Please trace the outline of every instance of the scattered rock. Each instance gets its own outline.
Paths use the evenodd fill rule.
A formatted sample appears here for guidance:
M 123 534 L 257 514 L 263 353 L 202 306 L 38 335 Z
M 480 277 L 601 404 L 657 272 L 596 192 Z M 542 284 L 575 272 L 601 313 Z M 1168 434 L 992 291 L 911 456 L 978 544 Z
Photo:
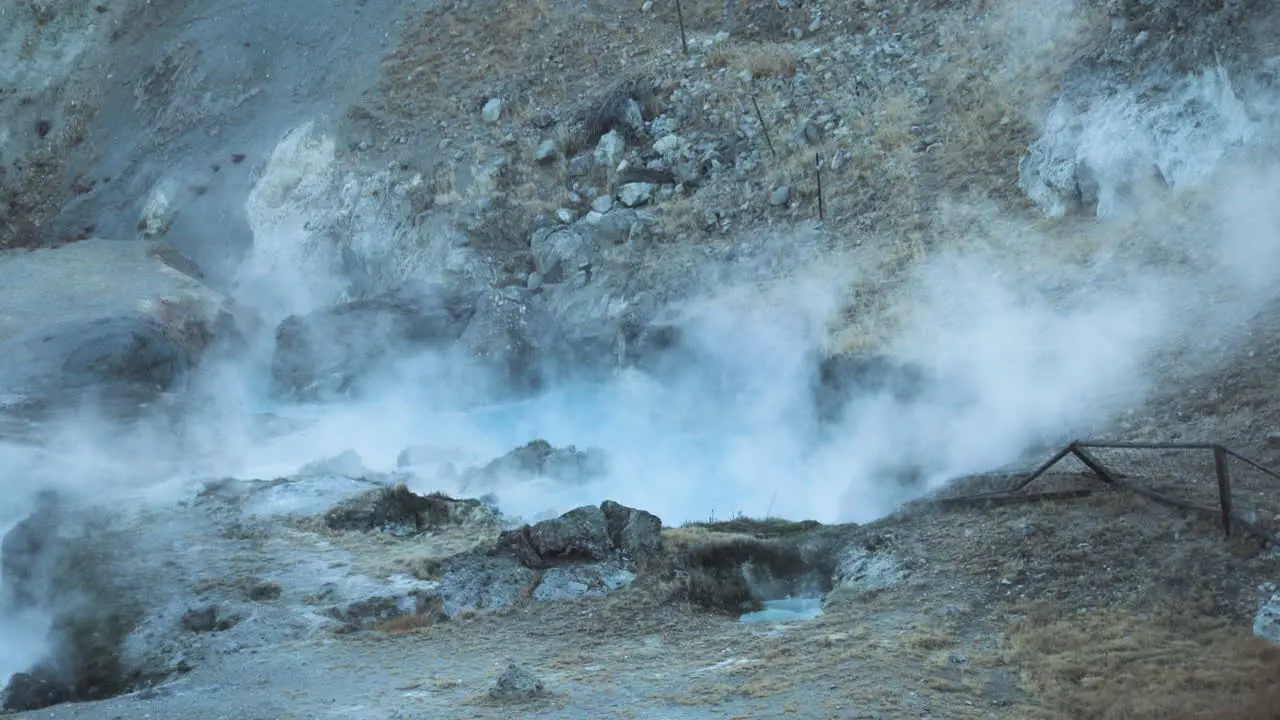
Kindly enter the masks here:
M 443 601 L 439 595 L 429 592 L 419 591 L 403 596 L 381 596 L 371 597 L 342 606 L 331 607 L 324 611 L 326 615 L 342 623 L 339 632 L 355 632 L 372 629 L 402 618 L 416 618 L 425 625 L 446 619 Z
M 653 151 L 659 155 L 669 166 L 678 166 L 688 151 L 688 145 L 686 141 L 676 134 L 672 133 L 659 138 L 653 145 Z
M 250 600 L 256 602 L 266 602 L 279 599 L 283 592 L 282 586 L 278 583 L 251 578 L 247 578 L 240 583 L 246 597 Z
M 145 238 L 155 238 L 165 235 L 171 227 L 176 216 L 175 197 L 177 193 L 176 183 L 167 179 L 162 181 L 153 188 L 143 207 L 138 225 L 139 234 Z
M 555 213 L 556 217 L 561 223 L 568 224 L 575 222 L 578 218 L 578 213 L 572 209 L 563 207 L 557 209 Z
M 614 198 L 608 195 L 601 195 L 593 200 L 590 207 L 592 211 L 603 215 L 611 211 L 614 205 Z
M 834 580 L 838 588 L 858 593 L 883 589 L 896 585 L 906 577 L 905 571 L 892 556 L 885 552 L 876 552 L 860 546 L 851 546 L 842 553 L 834 574 Z
M 497 680 L 495 685 L 489 692 L 490 699 L 501 702 L 525 702 L 547 695 L 543 682 L 527 670 L 512 662 Z
M 489 124 L 494 124 L 500 119 L 503 108 L 503 104 L 501 98 L 491 98 L 485 104 L 482 110 L 482 119 Z
M 781 186 L 774 189 L 770 195 L 770 204 L 776 207 L 785 206 L 790 202 L 791 192 L 789 186 Z
M 625 141 L 616 130 L 611 130 L 600 137 L 593 155 L 596 164 L 615 169 L 623 157 L 626 145 Z
M 542 141 L 536 149 L 534 157 L 537 162 L 548 162 L 554 159 L 558 154 L 558 148 L 556 142 L 550 138 Z
M 219 607 L 214 604 L 190 610 L 183 614 L 180 621 L 182 628 L 187 631 L 197 633 L 204 633 L 224 631 L 234 627 L 239 621 L 239 617 L 235 615 L 222 616 Z
M 440 493 L 434 493 L 424 496 L 413 493 L 406 485 L 400 484 L 393 487 L 377 489 L 343 502 L 328 511 L 325 516 L 325 524 L 333 531 L 365 531 L 378 530 L 400 536 L 408 536 L 450 525 L 456 525 L 491 522 L 497 519 L 497 510 L 477 499 L 455 499 Z
M 1262 602 L 1255 616 L 1253 623 L 1253 634 L 1257 637 L 1273 644 L 1280 645 L 1280 594 L 1273 594 Z
M 556 227 L 537 230 L 532 236 L 530 246 L 536 271 L 541 274 L 544 283 L 552 284 L 577 281 L 580 273 L 598 263 L 600 256 L 598 244 L 593 237 L 585 233 L 577 225 L 570 227 Z M 581 283 L 586 285 L 586 278 L 582 277 Z
M 645 182 L 634 182 L 621 185 L 619 196 L 622 204 L 630 208 L 646 204 L 651 200 L 656 187 L 654 184 Z

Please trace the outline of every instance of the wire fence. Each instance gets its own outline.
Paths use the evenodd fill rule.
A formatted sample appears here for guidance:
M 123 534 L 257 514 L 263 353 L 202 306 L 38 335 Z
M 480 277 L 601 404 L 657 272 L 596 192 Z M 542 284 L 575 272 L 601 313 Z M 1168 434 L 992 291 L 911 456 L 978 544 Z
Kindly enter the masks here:
M 998 488 L 974 494 L 940 498 L 934 502 L 944 505 L 995 505 L 1077 497 L 1091 493 L 1091 487 L 1081 479 L 1095 480 L 1138 494 L 1162 504 L 1218 517 L 1227 536 L 1241 530 L 1268 540 L 1276 539 L 1280 521 L 1280 473 L 1220 444 L 1139 443 L 1077 441 L 1063 447 L 1030 472 L 1001 474 Z M 1033 483 L 1054 486 L 1048 491 L 1026 492 Z

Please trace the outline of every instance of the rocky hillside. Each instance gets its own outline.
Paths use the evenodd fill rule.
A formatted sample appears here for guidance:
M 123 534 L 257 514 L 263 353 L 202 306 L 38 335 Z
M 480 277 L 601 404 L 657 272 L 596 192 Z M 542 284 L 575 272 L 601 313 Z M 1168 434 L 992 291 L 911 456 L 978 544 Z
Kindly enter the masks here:
M 223 2 L 23 0 L 0 9 L 0 226 L 0 453 L 7 493 L 0 501 L 0 670 L 4 710 L 33 717 L 512 717 L 723 717 L 1274 717 L 1278 701 L 1274 537 L 1221 536 L 1217 523 L 1066 472 L 1047 479 L 1058 493 L 994 506 L 905 504 L 967 476 L 1038 463 L 1041 451 L 1079 435 L 1227 443 L 1266 463 L 1276 462 L 1276 287 L 1280 277 L 1276 110 L 1280 15 L 1271 2 L 1180 0 L 640 0 Z M 586 384 L 621 408 L 623 440 L 610 448 L 554 446 L 537 432 L 482 456 L 458 448 L 467 413 Z M 1129 460 L 1125 474 L 1177 492 L 1184 466 Z M 247 473 L 241 459 L 302 446 L 308 464 Z M 727 497 L 759 519 L 679 504 Z M 510 505 L 540 496 L 555 511 L 519 518 Z M 382 459 L 352 451 L 411 438 Z M 672 451 L 653 436 L 688 437 L 695 451 Z M 1251 501 L 1270 492 L 1237 477 Z

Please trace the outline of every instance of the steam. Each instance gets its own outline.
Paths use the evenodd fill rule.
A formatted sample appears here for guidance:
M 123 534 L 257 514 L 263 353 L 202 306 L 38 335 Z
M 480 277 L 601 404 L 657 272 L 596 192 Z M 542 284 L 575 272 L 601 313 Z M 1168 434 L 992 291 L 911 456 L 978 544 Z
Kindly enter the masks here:
M 495 489 L 503 511 L 530 520 L 608 498 L 655 512 L 669 524 L 746 514 L 825 521 L 868 521 L 960 475 L 1001 467 L 1074 435 L 1102 433 L 1121 414 L 1136 410 L 1165 376 L 1157 361 L 1169 352 L 1213 348 L 1203 368 L 1228 360 L 1248 322 L 1278 296 L 1280 275 L 1280 171 L 1236 159 L 1223 148 L 1252 137 L 1241 102 L 1220 70 L 1187 80 L 1196 105 L 1212 104 L 1229 120 L 1213 138 L 1199 131 L 1185 143 L 1155 143 L 1162 125 L 1139 122 L 1124 97 L 1098 105 L 1063 147 L 1093 169 L 1109 222 L 1082 228 L 1067 222 L 1044 225 L 976 206 L 953 205 L 938 253 L 919 264 L 884 304 L 886 318 L 857 318 L 862 327 L 902 319 L 882 350 L 896 360 L 921 367 L 930 380 L 921 395 L 906 399 L 875 393 L 856 397 L 838 425 L 822 427 L 811 402 L 817 357 L 827 353 L 851 294 L 877 292 L 882 238 L 861 238 L 856 250 L 809 264 L 794 261 L 785 276 L 763 283 L 758 276 L 811 238 L 793 237 L 731 276 L 702 284 L 706 291 L 678 308 L 685 344 L 656 371 L 622 370 L 604 383 L 561 384 L 541 396 L 478 409 L 469 403 L 492 378 L 453 354 L 430 352 L 401 358 L 357 401 L 319 405 L 276 405 L 266 395 L 267 356 L 275 323 L 285 316 L 328 306 L 351 292 L 338 271 L 354 253 L 369 256 L 370 287 L 390 286 L 415 273 L 458 278 L 471 273 L 454 234 L 441 230 L 410 248 L 403 228 L 381 223 L 378 204 L 335 202 L 362 194 L 361 186 L 339 172 L 334 140 L 312 123 L 284 137 L 245 204 L 256 241 L 237 278 L 237 299 L 266 319 L 249 352 L 205 366 L 185 404 L 159 409 L 149 421 L 121 429 L 90 408 L 49 428 L 42 448 L 0 444 L 14 498 L 48 483 L 88 501 L 172 499 L 209 476 L 277 477 L 351 449 L 369 470 L 392 472 L 402 448 L 427 445 L 437 449 L 438 462 L 415 469 L 414 490 L 466 491 L 444 467 L 478 466 L 532 439 L 604 450 L 607 476 L 574 486 L 546 480 L 511 482 Z M 1151 194 L 1120 193 L 1125 169 L 1155 158 L 1176 187 Z M 0 674 L 25 660 L 0 656 Z M 360 228 L 357 237 L 341 240 L 342 228 Z M 1049 132 L 1070 119 L 1054 115 Z M 1136 135 L 1153 143 L 1133 149 Z

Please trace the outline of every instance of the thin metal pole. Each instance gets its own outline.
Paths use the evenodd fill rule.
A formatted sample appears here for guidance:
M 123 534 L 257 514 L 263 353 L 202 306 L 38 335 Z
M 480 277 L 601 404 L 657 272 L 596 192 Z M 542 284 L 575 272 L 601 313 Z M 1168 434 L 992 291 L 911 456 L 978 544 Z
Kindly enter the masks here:
M 755 96 L 751 95 L 750 99 L 758 119 L 761 125 L 763 135 L 772 157 L 776 160 L 777 156 L 766 124 L 760 110 Z
M 819 220 L 823 222 L 825 218 L 823 197 L 822 178 L 822 167 L 819 153 L 815 153 L 815 165 L 817 182 L 818 208 Z
M 688 49 L 683 19 L 681 3 L 680 0 L 675 0 L 683 54 L 687 56 L 689 54 Z

